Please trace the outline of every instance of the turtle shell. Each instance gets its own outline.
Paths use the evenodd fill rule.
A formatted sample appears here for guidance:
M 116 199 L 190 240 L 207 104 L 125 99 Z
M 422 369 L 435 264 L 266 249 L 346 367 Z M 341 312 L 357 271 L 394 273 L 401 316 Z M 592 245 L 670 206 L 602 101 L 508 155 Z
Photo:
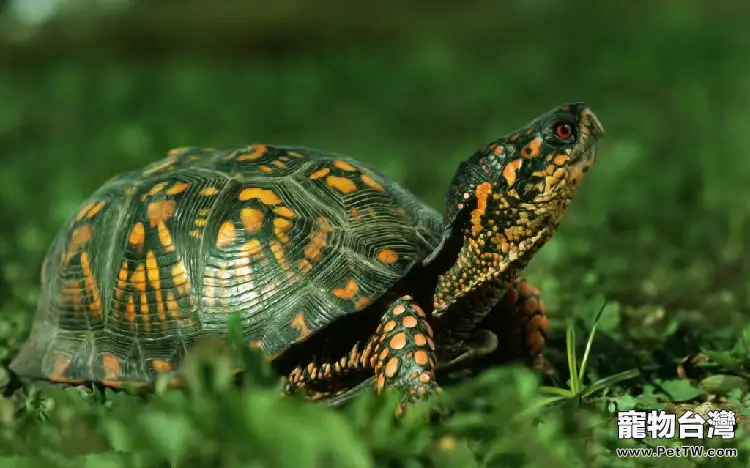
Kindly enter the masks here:
M 114 385 L 124 382 L 149 382 L 156 374 L 174 369 L 198 338 L 225 335 L 230 314 L 239 312 L 243 336 L 249 344 L 275 356 L 341 317 L 365 308 L 385 292 L 437 246 L 442 230 L 442 217 L 386 175 L 353 160 L 335 154 L 301 148 L 257 145 L 235 150 L 183 148 L 170 151 L 168 157 L 143 169 L 115 176 L 92 195 L 70 219 L 53 240 L 41 270 L 41 295 L 30 336 L 11 366 L 20 376 L 63 382 L 98 382 Z

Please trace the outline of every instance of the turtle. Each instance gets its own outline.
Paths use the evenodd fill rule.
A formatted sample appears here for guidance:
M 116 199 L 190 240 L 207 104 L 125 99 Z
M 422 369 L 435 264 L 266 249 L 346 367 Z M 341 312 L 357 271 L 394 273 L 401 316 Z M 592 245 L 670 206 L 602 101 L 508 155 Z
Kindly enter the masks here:
M 458 165 L 447 191 L 442 215 L 379 169 L 341 154 L 303 147 L 256 144 L 227 150 L 189 146 L 169 150 L 166 158 L 111 178 L 82 203 L 53 239 L 41 267 L 41 293 L 30 333 L 10 367 L 19 377 L 73 385 L 101 385 L 118 388 L 126 384 L 149 384 L 162 374 L 178 374 L 182 362 L 201 338 L 226 338 L 229 319 L 237 313 L 243 345 L 264 353 L 285 381 L 285 392 L 327 402 L 363 388 L 395 390 L 404 406 L 442 390 L 436 372 L 479 357 L 496 356 L 499 362 L 527 362 L 540 356 L 546 342 L 547 314 L 539 290 L 520 275 L 526 264 L 554 233 L 587 170 L 595 163 L 597 142 L 605 132 L 588 105 L 578 102 L 556 107 L 509 134 L 487 144 Z

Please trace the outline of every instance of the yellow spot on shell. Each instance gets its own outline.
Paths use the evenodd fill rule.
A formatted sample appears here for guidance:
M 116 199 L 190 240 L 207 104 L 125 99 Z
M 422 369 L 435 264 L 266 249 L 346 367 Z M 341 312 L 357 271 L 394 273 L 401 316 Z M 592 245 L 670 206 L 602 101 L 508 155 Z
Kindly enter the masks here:
M 145 197 L 152 196 L 162 191 L 167 184 L 166 182 L 161 182 L 152 186 L 145 196 L 144 198 L 145 200 Z
M 245 229 L 248 233 L 254 233 L 261 229 L 263 225 L 264 218 L 264 214 L 261 210 L 253 208 L 243 208 L 240 212 L 240 218 L 243 225 Z
M 71 357 L 67 355 L 58 352 L 55 356 L 52 366 L 52 371 L 49 378 L 50 381 L 60 383 L 67 382 L 71 379 L 66 378 L 67 371 L 70 365 L 71 361 Z
M 378 252 L 376 256 L 378 260 L 382 262 L 387 264 L 391 264 L 397 261 L 399 257 L 398 253 L 391 249 L 383 249 Z
M 283 207 L 278 207 L 273 210 L 277 215 L 290 219 L 294 219 L 295 215 L 289 207 L 281 206 Z
M 121 373 L 121 366 L 120 361 L 113 355 L 108 353 L 103 355 L 102 360 L 102 366 L 104 371 L 104 375 L 103 379 L 106 380 L 115 381 L 119 380 Z
M 105 205 L 107 203 L 103 201 L 96 203 L 88 212 L 86 216 L 87 216 L 88 219 L 91 219 L 97 215 Z
M 75 229 L 71 235 L 71 238 L 67 253 L 66 262 L 76 253 L 82 250 L 87 243 L 91 240 L 93 231 L 90 225 L 86 224 Z
M 145 292 L 146 288 L 146 278 L 145 269 L 144 265 L 140 264 L 136 268 L 131 277 L 130 281 L 133 287 L 142 292 Z
M 170 317 L 174 320 L 180 319 L 179 305 L 173 293 L 171 291 L 167 293 L 167 311 Z
M 155 372 L 160 373 L 165 373 L 171 371 L 172 367 L 168 360 L 163 360 L 159 359 L 155 359 L 151 361 L 151 365 Z
M 88 202 L 80 209 L 76 216 L 76 221 L 79 221 L 85 217 L 95 204 L 97 202 Z
M 281 199 L 271 190 L 254 187 L 252 188 L 247 188 L 242 190 L 239 195 L 239 201 L 247 201 L 251 199 L 259 199 L 263 204 L 270 205 L 274 205 L 282 203 Z
M 282 271 L 286 273 L 289 278 L 293 278 L 294 274 L 291 270 L 286 258 L 286 254 L 283 246 L 276 240 L 273 240 L 269 242 L 271 252 L 279 265 L 280 265 Z
M 217 194 L 219 190 L 215 187 L 210 186 L 212 187 L 206 187 L 201 190 L 200 193 L 201 196 L 213 196 Z
M 234 243 L 236 238 L 236 232 L 234 224 L 232 221 L 226 221 L 221 224 L 217 236 L 216 247 L 221 248 L 228 247 Z
M 348 163 L 344 161 L 340 160 L 334 160 L 332 164 L 333 164 L 333 166 L 339 169 L 346 171 L 355 171 L 356 169 L 355 167 Z
M 156 300 L 157 313 L 162 324 L 162 328 L 166 330 L 166 315 L 161 290 L 161 284 L 158 263 L 154 252 L 149 250 L 146 256 L 146 263 L 145 261 L 147 277 L 152 289 L 153 289 Z
M 266 173 L 270 173 L 274 171 L 273 170 L 271 167 L 264 165 L 259 166 L 259 168 L 262 172 Z
M 145 239 L 145 228 L 142 222 L 137 222 L 132 227 L 129 235 L 128 242 L 131 246 L 135 247 L 140 250 L 143 246 Z
M 174 247 L 171 234 L 164 221 L 158 223 L 157 231 L 160 243 L 168 251 L 174 251 Z
M 128 265 L 127 261 L 122 261 L 120 269 L 118 273 L 118 280 L 116 288 L 115 297 L 118 301 L 121 300 L 122 296 L 127 285 L 128 275 Z
M 305 246 L 304 251 L 306 259 L 313 261 L 317 261 L 321 258 L 323 249 L 328 245 L 328 234 L 334 230 L 327 219 L 320 216 L 316 221 L 317 223 L 317 227 L 310 237 L 310 242 Z
M 379 184 L 371 177 L 367 175 L 361 175 L 361 180 L 368 186 L 373 189 L 381 192 L 385 192 L 385 189 Z
M 261 157 L 266 153 L 267 149 L 267 145 L 261 144 L 256 145 L 249 146 L 250 153 L 241 155 L 236 158 L 239 161 L 250 161 L 255 160 Z
M 309 177 L 310 180 L 313 180 L 321 178 L 325 176 L 330 172 L 330 168 L 326 167 L 324 167 L 313 172 Z
M 127 318 L 131 325 L 135 322 L 135 307 L 134 298 L 130 295 L 127 300 L 126 310 Z
M 163 222 L 169 220 L 174 214 L 176 210 L 176 204 L 174 200 L 164 200 L 150 203 L 147 207 L 147 214 L 151 227 L 156 227 L 159 222 Z
M 258 239 L 252 239 L 245 243 L 243 247 L 244 252 L 248 256 L 254 256 L 260 254 L 262 251 L 262 245 Z
M 361 309 L 367 306 L 371 302 L 371 298 L 368 296 L 363 296 L 356 300 L 355 303 L 357 309 Z
M 359 288 L 357 283 L 353 280 L 348 280 L 344 287 L 340 288 L 333 289 L 332 293 L 337 297 L 344 300 L 351 300 L 357 293 Z
M 90 263 L 88 252 L 82 252 L 80 258 L 82 272 L 86 289 L 90 299 L 88 307 L 93 317 L 97 318 L 101 317 L 102 312 L 100 292 L 93 274 L 92 267 Z
M 294 317 L 291 322 L 291 326 L 296 329 L 299 333 L 299 340 L 303 340 L 311 334 L 311 330 L 307 324 L 305 320 L 305 316 L 303 312 L 298 312 Z
M 352 193 L 357 190 L 357 186 L 352 181 L 348 179 L 343 177 L 333 176 L 328 176 L 326 179 L 326 183 L 331 187 L 335 189 L 344 194 Z
M 274 235 L 283 243 L 289 242 L 289 237 L 287 234 L 288 232 L 293 226 L 292 222 L 284 218 L 279 217 L 274 220 Z
M 189 188 L 189 184 L 185 182 L 178 182 L 173 185 L 173 186 L 169 188 L 166 192 L 168 195 L 176 195 L 182 193 Z
M 307 273 L 308 272 L 312 269 L 312 265 L 309 260 L 305 259 L 301 259 L 299 262 L 298 266 L 299 270 L 303 273 Z

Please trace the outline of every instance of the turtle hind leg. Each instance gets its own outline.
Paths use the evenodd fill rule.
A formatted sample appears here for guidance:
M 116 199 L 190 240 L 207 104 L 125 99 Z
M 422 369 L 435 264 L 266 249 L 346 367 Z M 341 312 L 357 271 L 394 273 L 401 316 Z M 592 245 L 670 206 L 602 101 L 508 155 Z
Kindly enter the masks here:
M 467 349 L 449 362 L 440 367 L 451 371 L 464 366 L 474 367 L 478 370 L 497 365 L 512 363 L 524 364 L 547 374 L 553 373 L 543 356 L 542 351 L 547 342 L 548 319 L 545 305 L 539 290 L 526 280 L 522 280 L 513 284 L 511 288 L 478 325 L 475 333 L 467 343 Z
M 501 301 L 492 310 L 487 318 L 487 323 L 480 324 L 481 328 L 487 327 L 498 335 L 499 346 L 495 358 L 502 362 L 520 362 L 531 365 L 542 359 L 542 351 L 547 342 L 548 320 L 545 304 L 541 297 L 540 291 L 526 280 L 521 280 L 514 285 Z

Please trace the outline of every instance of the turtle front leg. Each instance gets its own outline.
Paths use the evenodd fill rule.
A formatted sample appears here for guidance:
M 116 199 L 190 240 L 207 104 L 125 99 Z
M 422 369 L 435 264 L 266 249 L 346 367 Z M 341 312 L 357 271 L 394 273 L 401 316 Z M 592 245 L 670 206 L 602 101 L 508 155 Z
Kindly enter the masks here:
M 368 387 L 372 388 L 373 382 L 378 393 L 388 388 L 396 390 L 401 398 L 401 408 L 440 389 L 435 380 L 436 357 L 433 333 L 423 309 L 409 296 L 403 296 L 391 303 L 382 316 L 375 332 L 365 340 L 356 343 L 346 355 L 331 361 L 301 363 L 289 373 L 285 390 L 288 395 L 302 390 L 307 398 L 335 405 L 339 404 Z
M 402 405 L 411 403 L 440 389 L 435 380 L 436 358 L 433 334 L 425 313 L 410 296 L 404 296 L 393 302 L 382 318 L 380 324 L 372 338 L 374 351 L 371 363 L 376 379 L 376 389 L 378 394 L 388 387 L 394 389 L 400 394 Z

